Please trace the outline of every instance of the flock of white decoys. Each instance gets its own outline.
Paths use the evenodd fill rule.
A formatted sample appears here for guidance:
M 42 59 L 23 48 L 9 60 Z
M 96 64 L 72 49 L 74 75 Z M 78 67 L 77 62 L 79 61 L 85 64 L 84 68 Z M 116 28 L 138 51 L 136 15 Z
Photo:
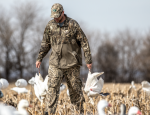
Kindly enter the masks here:
M 45 78 L 45 80 L 43 80 L 43 78 L 39 72 L 39 75 L 37 74 L 28 81 L 28 82 L 24 79 L 18 79 L 15 84 L 17 86 L 13 88 L 10 89 L 20 94 L 23 93 L 27 93 L 30 91 L 25 88 L 29 82 L 29 84 L 33 86 L 36 97 L 40 100 L 41 104 L 43 103 L 48 89 L 47 82 L 48 84 L 48 74 Z M 89 71 L 86 83 L 84 88 L 84 92 L 86 93 L 90 100 L 90 102 L 93 106 L 94 104 L 94 102 L 92 98 L 98 96 L 98 95 L 105 96 L 109 95 L 109 93 L 102 93 L 101 91 L 103 87 L 104 83 L 104 80 L 100 77 L 101 78 L 97 78 L 105 72 L 96 73 L 92 73 Z M 11 107 L 8 105 L 0 104 L 0 115 L 28 115 L 28 113 L 25 108 L 29 106 L 29 104 L 27 100 L 23 99 L 19 102 L 18 106 L 18 110 L 14 109 L 16 108 Z M 100 102 L 99 100 L 97 107 L 99 115 L 105 115 L 104 108 L 110 106 L 108 102 L 105 100 L 101 100 Z M 5 79 L 1 78 L 0 81 L 0 98 L 2 98 L 4 96 L 1 90 L 7 88 L 9 85 L 8 81 Z M 150 83 L 146 81 L 144 81 L 140 84 L 142 84 L 142 89 L 147 92 L 150 92 Z M 136 107 L 131 107 L 128 112 L 128 115 L 139 114 L 141 114 L 138 108 Z M 125 115 L 124 111 L 125 107 L 124 105 L 121 105 L 121 112 L 123 112 L 119 115 Z M 67 87 L 63 84 L 61 84 L 60 89 L 60 93 Z M 131 82 L 131 87 L 136 88 L 134 85 L 134 82 Z M 67 88 L 67 94 L 69 97 L 69 91 Z M 5 113 L 5 114 L 3 113 L 4 111 Z
M 26 108 L 30 106 L 27 100 L 23 99 L 21 101 L 20 99 L 18 106 L 18 110 L 12 106 L 6 105 L 2 103 L 0 103 L 0 115 L 29 115 L 27 111 L 26 112 Z
M 100 100 L 98 103 L 97 107 L 98 113 L 100 115 L 106 115 L 104 109 L 107 107 L 111 107 L 111 103 L 110 105 L 106 100 Z M 128 115 L 137 115 L 135 114 L 141 115 L 142 114 L 138 108 L 138 107 L 137 107 L 134 106 L 130 108 L 128 112 Z M 120 114 L 118 115 L 126 115 L 126 106 L 123 104 L 121 104 L 120 109 Z

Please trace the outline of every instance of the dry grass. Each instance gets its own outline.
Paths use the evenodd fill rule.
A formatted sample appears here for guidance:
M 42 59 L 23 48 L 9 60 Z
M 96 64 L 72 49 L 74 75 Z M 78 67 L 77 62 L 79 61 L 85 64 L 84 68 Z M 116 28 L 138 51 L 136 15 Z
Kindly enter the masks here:
M 120 113 L 120 106 L 122 103 L 126 105 L 127 109 L 126 112 L 126 114 L 131 106 L 136 106 L 141 110 L 142 114 L 143 115 L 150 115 L 150 98 L 142 89 L 140 84 L 135 84 L 136 88 L 136 89 L 131 88 L 130 85 L 131 84 L 118 84 L 108 83 L 110 84 L 105 84 L 102 90 L 103 93 L 107 93 L 106 92 L 110 93 L 110 95 L 106 97 L 98 96 L 99 97 L 94 97 L 93 99 L 95 103 L 94 106 L 89 103 L 89 98 L 84 94 L 86 102 L 85 103 L 85 113 L 83 114 L 97 114 L 97 104 L 101 99 L 105 99 L 113 106 L 109 108 L 104 109 L 106 110 L 104 111 L 109 114 L 113 114 Z M 16 107 L 20 99 L 27 99 L 30 103 L 32 106 L 33 107 L 28 107 L 28 110 L 30 114 L 35 115 L 43 115 L 43 110 L 44 112 L 45 105 L 41 106 L 41 104 L 38 100 L 34 94 L 33 95 L 27 94 L 23 94 L 18 96 L 15 92 L 9 89 L 16 86 L 14 84 L 10 84 L 10 85 L 6 90 L 2 90 L 5 96 L 2 99 L 3 102 L 14 106 Z M 79 114 L 77 113 L 79 112 L 74 109 L 75 108 L 71 103 L 69 97 L 68 98 L 66 91 L 67 91 L 67 87 L 65 90 L 61 92 L 59 99 L 58 106 L 56 112 L 57 115 L 62 115 L 67 114 L 65 115 L 76 114 L 74 113 Z M 34 93 L 34 89 L 29 85 L 26 87 L 32 92 Z

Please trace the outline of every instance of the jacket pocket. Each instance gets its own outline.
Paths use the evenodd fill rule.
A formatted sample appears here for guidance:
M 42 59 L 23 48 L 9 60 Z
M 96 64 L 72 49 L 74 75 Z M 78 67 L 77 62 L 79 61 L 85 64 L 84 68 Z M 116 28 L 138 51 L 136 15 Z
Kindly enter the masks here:
M 68 51 L 74 58 L 75 59 L 75 63 L 78 64 L 79 62 L 79 58 L 76 52 L 74 51 L 70 52 L 72 51 Z
M 56 66 L 57 67 L 59 63 L 58 56 L 56 53 L 52 52 L 49 59 L 49 64 L 52 65 Z

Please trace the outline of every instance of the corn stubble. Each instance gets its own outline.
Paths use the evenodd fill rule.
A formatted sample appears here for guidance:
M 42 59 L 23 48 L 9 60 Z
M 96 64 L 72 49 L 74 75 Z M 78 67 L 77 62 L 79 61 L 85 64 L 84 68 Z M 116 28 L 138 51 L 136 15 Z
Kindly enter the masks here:
M 97 115 L 98 114 L 97 109 L 97 104 L 101 99 L 105 99 L 110 103 L 112 107 L 109 107 L 105 109 L 105 112 L 108 114 L 119 114 L 120 112 L 120 106 L 121 104 L 125 104 L 126 106 L 126 114 L 131 106 L 136 106 L 141 110 L 142 114 L 143 115 L 149 115 L 150 113 L 150 97 L 147 93 L 143 91 L 140 84 L 135 84 L 137 88 L 135 89 L 131 87 L 130 88 L 130 84 L 114 84 L 110 83 L 112 84 L 105 84 L 102 90 L 103 93 L 109 92 L 111 94 L 105 97 L 101 96 L 93 97 L 94 105 L 90 104 L 89 99 L 85 93 L 84 92 L 85 102 L 83 106 L 84 108 L 84 115 L 89 115 L 89 114 L 93 115 Z M 27 99 L 31 106 L 32 107 L 28 107 L 27 109 L 30 114 L 31 115 L 44 115 L 44 110 L 45 112 L 46 105 L 42 104 L 41 106 L 41 102 L 35 96 L 33 88 L 30 86 L 29 86 L 26 88 L 30 90 L 30 92 L 26 94 L 17 94 L 14 92 L 9 90 L 12 86 L 11 84 L 10 86 L 7 90 L 1 91 L 4 93 L 4 97 L 0 100 L 1 101 L 6 104 L 14 106 L 16 109 L 18 102 L 22 99 Z M 71 104 L 70 99 L 67 94 L 67 88 L 63 91 L 62 91 L 59 97 L 58 105 L 56 111 L 55 115 L 79 115 L 80 113 L 79 111 L 75 109 L 75 106 Z

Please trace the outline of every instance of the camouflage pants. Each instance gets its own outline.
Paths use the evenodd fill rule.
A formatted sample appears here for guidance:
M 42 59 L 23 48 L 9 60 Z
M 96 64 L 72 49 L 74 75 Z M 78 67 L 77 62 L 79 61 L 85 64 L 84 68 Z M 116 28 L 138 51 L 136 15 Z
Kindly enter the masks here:
M 48 111 L 54 115 L 56 110 L 59 97 L 59 92 L 61 83 L 64 77 L 65 77 L 69 91 L 71 103 L 75 105 L 75 106 L 78 111 L 80 107 L 80 110 L 81 114 L 84 110 L 83 109 L 83 102 L 85 101 L 82 91 L 82 82 L 79 76 L 80 74 L 80 67 L 78 66 L 66 69 L 60 69 L 50 66 L 48 72 L 49 77 L 48 84 L 48 92 L 46 96 L 47 111 Z

